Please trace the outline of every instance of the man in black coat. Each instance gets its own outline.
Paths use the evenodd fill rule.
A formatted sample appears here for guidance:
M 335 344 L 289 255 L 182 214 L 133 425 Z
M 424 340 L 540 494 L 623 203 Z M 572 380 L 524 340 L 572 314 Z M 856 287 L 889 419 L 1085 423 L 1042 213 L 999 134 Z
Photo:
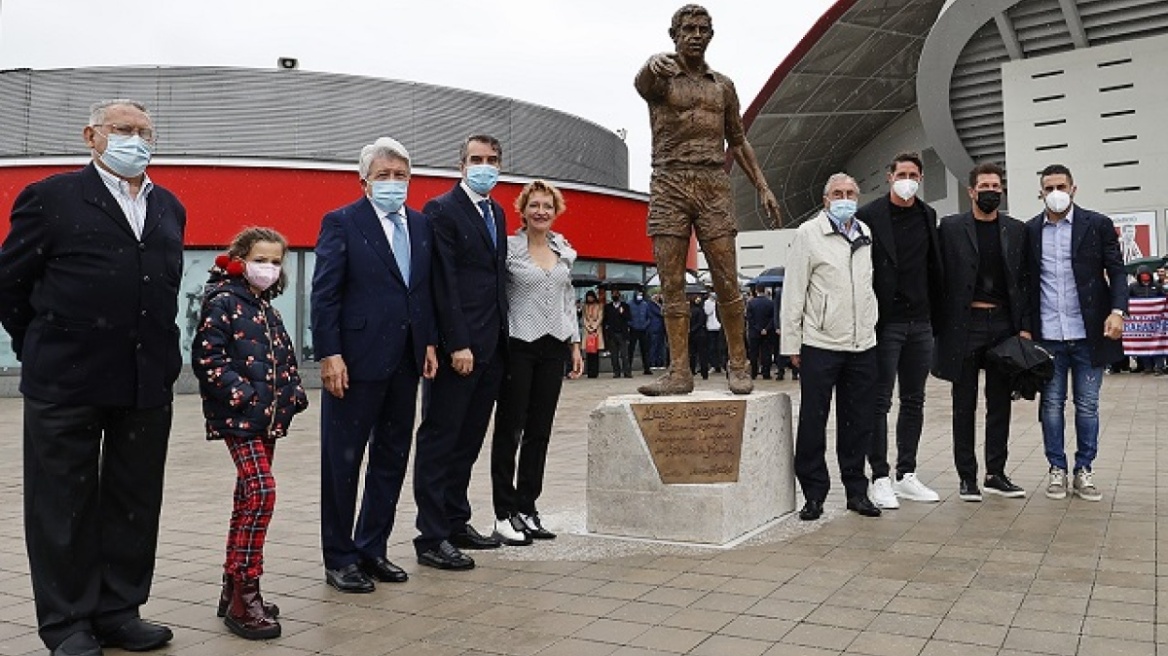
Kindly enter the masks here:
M 885 509 L 899 507 L 899 498 L 925 502 L 939 502 L 939 495 L 916 476 L 917 452 L 922 431 L 925 388 L 932 360 L 933 330 L 942 301 L 942 267 L 934 210 L 917 196 L 924 175 L 922 158 L 916 153 L 902 153 L 895 156 L 888 168 L 890 192 L 860 208 L 855 216 L 869 226 L 872 234 L 873 285 L 879 308 L 876 349 L 878 362 L 875 427 L 868 453 L 872 479 L 870 498 L 874 504 Z M 898 390 L 900 404 L 896 428 L 897 455 L 894 479 L 888 460 L 888 420 L 894 387 Z
M 145 172 L 155 139 L 151 117 L 139 102 L 115 99 L 94 105 L 82 134 L 94 160 L 82 170 L 56 175 L 26 187 L 13 203 L 10 232 L 0 250 L 0 319 L 22 364 L 20 389 L 24 398 L 24 488 L 26 537 L 40 637 L 55 655 L 100 656 L 102 644 L 137 651 L 159 648 L 173 637 L 169 628 L 140 620 L 139 609 L 149 596 L 154 567 L 165 461 L 172 416 L 172 387 L 182 365 L 176 319 L 186 215 L 175 195 L 153 184 Z
M 502 146 L 495 137 L 476 134 L 464 140 L 460 150 L 461 179 L 450 191 L 429 201 L 422 210 L 432 223 L 435 247 L 433 273 L 434 299 L 439 337 L 438 370 L 434 379 L 424 384 L 422 423 L 418 428 L 414 475 L 414 493 L 418 510 L 415 546 L 419 564 L 444 569 L 462 570 L 474 568 L 474 561 L 459 550 L 499 548 L 500 542 L 479 533 L 470 523 L 472 512 L 467 493 L 472 469 L 479 454 L 504 375 L 507 336 L 506 257 L 506 229 L 504 209 L 489 194 L 496 184 L 502 162 Z
M 1034 336 L 1054 357 L 1055 373 L 1041 394 L 1040 414 L 1047 460 L 1050 468 L 1046 496 L 1055 500 L 1067 497 L 1068 469 L 1064 439 L 1068 373 L 1073 379 L 1077 447 L 1073 471 L 1073 493 L 1087 501 L 1099 501 L 1103 497 L 1093 479 L 1092 463 L 1097 453 L 1099 425 L 1098 404 L 1104 366 L 1123 358 L 1122 338 L 1123 318 L 1129 306 L 1125 271 L 1113 222 L 1106 216 L 1073 204 L 1076 188 L 1069 168 L 1057 164 L 1046 167 L 1040 174 L 1040 191 L 1046 210 L 1028 221 L 1031 284 L 1032 329 Z
M 628 349 L 631 333 L 632 312 L 629 306 L 623 302 L 622 296 L 619 290 L 613 289 L 611 293 L 611 303 L 605 305 L 603 315 L 603 325 L 605 344 L 610 352 L 612 369 L 614 378 L 624 377 L 631 378 L 631 354 Z
M 934 374 L 953 383 L 952 398 L 953 455 L 959 479 L 959 497 L 966 501 L 980 501 L 974 431 L 979 371 L 985 369 L 985 492 L 1010 497 L 1025 497 L 1025 491 L 1010 480 L 1006 473 L 1012 394 L 1010 375 L 986 362 L 986 352 L 1011 335 L 1029 337 L 1030 309 L 1026 225 L 998 211 L 1002 198 L 1003 169 L 995 163 L 982 163 L 970 171 L 968 192 L 972 205 L 971 212 L 943 217 L 938 230 L 944 267 L 945 300 L 941 310 L 934 353 Z
M 763 379 L 770 379 L 771 362 L 773 358 L 772 349 L 776 332 L 775 318 L 776 314 L 775 303 L 767 296 L 763 285 L 755 285 L 752 291 L 752 297 L 747 304 L 745 314 L 747 329 L 747 340 L 751 371 L 751 380 L 756 379 L 761 372 Z

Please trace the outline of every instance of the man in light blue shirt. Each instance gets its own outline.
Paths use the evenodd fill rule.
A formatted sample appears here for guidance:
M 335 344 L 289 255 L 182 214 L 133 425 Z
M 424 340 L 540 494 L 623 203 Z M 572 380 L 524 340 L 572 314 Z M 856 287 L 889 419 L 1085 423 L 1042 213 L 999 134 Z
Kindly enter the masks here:
M 1129 303 L 1126 276 L 1113 223 L 1107 216 L 1075 205 L 1072 200 L 1076 190 L 1070 170 L 1059 164 L 1047 166 L 1040 175 L 1041 195 L 1046 209 L 1027 223 L 1030 246 L 1031 278 L 1039 283 L 1032 286 L 1031 302 L 1039 311 L 1031 333 L 1054 357 L 1054 376 L 1042 390 L 1040 412 L 1046 456 L 1050 467 L 1046 497 L 1063 500 L 1067 493 L 1068 466 L 1064 442 L 1068 372 L 1073 381 L 1077 445 L 1073 470 L 1073 493 L 1086 501 L 1099 501 L 1103 496 L 1094 482 L 1092 465 L 1097 453 L 1099 427 L 1098 404 L 1104 366 L 1122 357 L 1123 316 Z

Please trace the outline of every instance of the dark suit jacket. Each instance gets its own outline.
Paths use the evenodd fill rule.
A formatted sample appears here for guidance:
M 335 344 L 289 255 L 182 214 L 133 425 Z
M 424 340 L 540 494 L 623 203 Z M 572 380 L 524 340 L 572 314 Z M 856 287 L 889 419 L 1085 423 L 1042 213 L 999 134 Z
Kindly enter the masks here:
M 766 330 L 769 336 L 775 335 L 775 328 L 776 304 L 771 299 L 764 296 L 751 297 L 747 303 L 745 311 L 748 334 L 748 339 L 754 339 L 760 336 L 762 330 Z
M 506 257 L 507 247 L 504 209 L 492 199 L 491 203 L 495 220 L 497 247 L 493 249 L 484 219 L 459 183 L 452 190 L 429 201 L 423 210 L 432 222 L 435 238 L 434 294 L 441 348 L 447 353 L 470 347 L 476 363 L 490 360 L 507 335 Z M 441 363 L 448 363 L 449 358 L 440 358 Z
M 351 379 L 357 381 L 385 381 L 396 370 L 402 357 L 412 357 L 421 373 L 427 344 L 434 344 L 435 336 L 431 275 L 433 236 L 430 223 L 424 215 L 411 209 L 406 209 L 411 251 L 410 280 L 407 288 L 379 218 L 368 199 L 363 197 L 358 201 L 324 215 L 316 247 L 316 261 L 311 294 L 311 317 L 316 359 L 342 354 Z
M 941 221 L 938 231 L 944 269 L 943 285 L 945 293 L 943 305 L 939 308 L 940 322 L 935 326 L 936 342 L 934 353 L 933 373 L 940 378 L 954 382 L 960 375 L 963 361 L 965 357 L 971 311 L 979 263 L 978 239 L 975 230 L 976 220 L 971 211 L 963 214 L 944 217 Z M 1031 323 L 1030 310 L 1027 232 L 1024 223 L 1003 214 L 999 214 L 998 229 L 1005 269 L 1012 333 L 1028 330 Z
M 81 170 L 55 175 L 26 187 L 16 199 L 11 216 L 11 229 L 0 251 L 0 322 L 12 337 L 14 350 L 22 363 L 21 392 L 28 397 L 60 404 L 149 408 L 164 405 L 172 400 L 172 386 L 182 366 L 176 320 L 186 214 L 175 195 L 156 185 L 147 198 L 147 212 L 141 241 L 135 236 L 122 210 L 91 163 Z
M 632 312 L 630 306 L 622 300 L 619 309 L 610 302 L 604 304 L 603 317 L 603 329 L 608 334 L 629 335 L 631 330 L 630 325 L 632 317 Z
M 1124 267 L 1113 222 L 1107 216 L 1075 205 L 1072 216 L 1072 267 L 1087 337 L 1092 349 L 1092 364 L 1097 367 L 1113 363 L 1123 357 L 1122 341 L 1108 339 L 1103 336 L 1104 323 L 1113 309 L 1128 310 L 1128 289 Z M 1031 274 L 1032 333 L 1035 339 L 1043 339 L 1040 306 L 1042 247 L 1042 233 L 1045 215 L 1039 214 L 1027 222 L 1030 247 L 1029 263 Z
M 898 265 L 892 218 L 892 203 L 889 195 L 885 194 L 860 208 L 855 216 L 870 228 L 872 240 L 873 286 L 877 298 L 879 313 L 878 329 L 892 313 L 893 302 L 896 292 L 898 273 Z M 929 243 L 927 265 L 931 322 L 935 330 L 940 321 L 939 311 L 944 301 L 943 278 L 944 272 L 936 226 L 937 219 L 935 210 L 917 198 L 915 202 L 922 206 L 927 216 Z

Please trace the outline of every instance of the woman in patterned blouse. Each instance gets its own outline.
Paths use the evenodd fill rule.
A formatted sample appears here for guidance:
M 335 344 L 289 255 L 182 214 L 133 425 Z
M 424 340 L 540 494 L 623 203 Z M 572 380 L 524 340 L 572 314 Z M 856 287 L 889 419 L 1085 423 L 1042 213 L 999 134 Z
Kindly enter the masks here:
M 550 229 L 565 207 L 561 193 L 553 185 L 537 179 L 524 187 L 515 204 L 523 227 L 507 240 L 507 277 L 509 341 L 507 372 L 498 403 L 493 436 L 491 463 L 493 500 L 496 517 L 494 536 L 507 545 L 528 545 L 535 539 L 553 539 L 555 535 L 544 528 L 535 504 L 541 491 L 548 444 L 563 379 L 565 359 L 571 358 L 570 378 L 579 378 L 583 368 L 571 270 L 577 254 L 563 237 Z

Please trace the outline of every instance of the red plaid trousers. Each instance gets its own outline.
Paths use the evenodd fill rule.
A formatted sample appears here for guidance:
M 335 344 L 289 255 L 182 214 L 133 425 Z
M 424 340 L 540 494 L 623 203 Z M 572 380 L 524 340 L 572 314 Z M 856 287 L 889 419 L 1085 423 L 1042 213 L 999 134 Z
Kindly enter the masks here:
M 226 437 L 224 441 L 237 468 L 237 477 L 234 493 L 234 500 L 227 539 L 224 569 L 226 574 L 236 580 L 247 579 L 258 579 L 263 571 L 263 547 L 276 499 L 275 480 L 270 469 L 275 445 L 275 440 L 252 438 Z

